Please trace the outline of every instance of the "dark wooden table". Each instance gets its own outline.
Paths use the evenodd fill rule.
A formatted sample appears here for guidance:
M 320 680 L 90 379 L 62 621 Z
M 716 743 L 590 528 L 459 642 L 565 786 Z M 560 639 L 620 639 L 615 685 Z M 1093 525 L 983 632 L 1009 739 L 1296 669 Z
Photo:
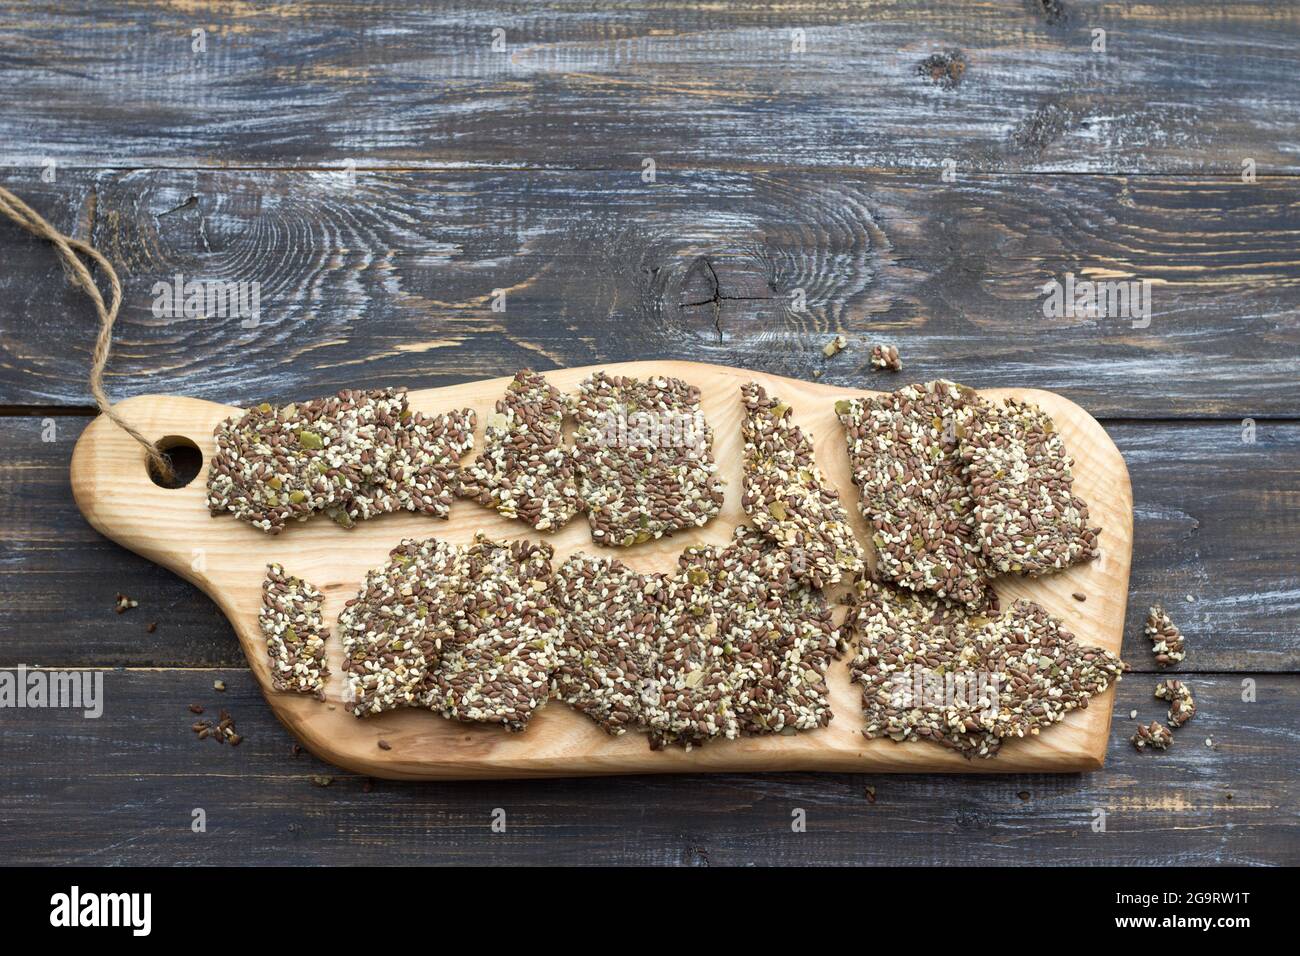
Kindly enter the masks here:
M 0 861 L 11 863 L 708 863 L 1295 864 L 1300 724 L 1300 10 L 1294 4 L 1014 2 L 699 4 L 690 1 L 392 4 L 0 3 L 0 182 L 117 263 L 127 291 L 108 383 L 114 396 L 166 391 L 234 403 L 301 398 L 348 386 L 433 386 L 534 368 L 660 357 L 715 361 L 865 388 L 886 383 L 865 360 L 871 342 L 897 343 L 910 381 L 946 376 L 976 385 L 1055 388 L 1101 418 L 1127 459 L 1136 496 L 1136 545 L 1124 655 L 1135 671 L 1120 686 L 1107 768 L 1072 776 L 740 775 L 409 785 L 359 779 L 299 754 L 268 711 L 225 619 L 191 586 L 97 536 L 79 517 L 67 486 L 70 448 L 93 411 L 85 383 L 94 316 L 45 244 L 0 223 L 0 664 L 106 668 L 106 715 L 93 721 L 63 710 L 0 710 Z M 1140 619 L 1151 602 L 1165 601 L 1190 638 L 1184 667 L 1201 711 L 1164 755 L 1134 752 L 1129 711 L 1163 718 Z M 1117 318 L 1043 318 L 1043 283 L 1078 278 L 1152 280 L 1150 325 Z M 260 282 L 263 320 L 155 318 L 153 285 L 176 276 Z M 237 749 L 196 740 L 189 703 L 230 709 L 246 742 Z M 838 332 L 851 346 L 831 361 L 820 350 Z M 135 611 L 113 613 L 118 591 L 140 601 Z M 807 832 L 791 832 L 794 809 L 807 811 Z M 504 834 L 490 829 L 496 807 L 508 815 Z M 208 832 L 190 830 L 201 806 Z

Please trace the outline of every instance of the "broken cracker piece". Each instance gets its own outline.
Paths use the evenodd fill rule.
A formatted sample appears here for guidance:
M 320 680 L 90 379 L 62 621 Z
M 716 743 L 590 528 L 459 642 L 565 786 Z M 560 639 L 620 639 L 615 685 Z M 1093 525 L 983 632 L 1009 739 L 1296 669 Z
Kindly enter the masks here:
M 551 590 L 551 546 L 524 541 L 497 542 L 480 535 L 464 551 L 453 579 L 456 591 L 454 635 L 442 644 L 437 666 L 429 671 L 428 691 L 420 702 L 450 718 L 471 722 L 500 724 L 510 731 L 523 730 L 550 694 L 550 675 L 556 664 L 556 636 L 559 624 Z
M 343 522 L 337 514 L 330 515 L 341 524 L 367 519 L 379 514 L 410 511 L 447 519 L 459 479 L 459 461 L 474 445 L 475 412 L 465 407 L 448 413 L 430 416 L 407 409 L 401 414 L 401 425 L 392 431 L 392 447 L 387 450 L 386 463 L 375 471 L 369 482 L 363 485 L 340 506 L 348 520 Z
M 329 671 L 326 661 L 325 641 L 328 635 L 322 616 L 323 597 L 315 587 L 301 578 L 287 575 L 279 563 L 267 565 L 267 573 L 263 583 L 263 600 L 259 615 L 259 624 L 266 640 L 273 688 L 277 690 L 310 694 L 322 700 Z
M 567 559 L 555 571 L 552 588 L 559 619 L 556 640 L 556 665 L 551 679 L 555 696 L 594 720 L 610 734 L 618 735 L 642 725 L 643 696 L 651 667 L 651 649 L 656 623 L 655 611 L 643 599 L 644 577 L 615 559 L 594 557 L 578 552 Z
M 724 490 L 712 452 L 713 433 L 701 414 L 699 389 L 675 378 L 659 377 L 642 380 L 596 372 L 581 384 L 575 403 L 577 426 L 574 438 L 574 457 L 580 480 L 580 496 L 596 543 L 609 546 L 629 546 L 705 524 L 720 512 Z
M 814 460 L 813 445 L 803 430 L 792 423 L 790 407 L 768 395 L 760 385 L 750 382 L 740 388 L 746 415 L 741 425 L 744 443 L 744 469 L 742 505 L 755 527 L 791 554 L 796 575 L 805 576 L 816 588 L 839 582 L 842 577 L 860 574 L 865 567 L 863 550 L 854 533 L 837 489 L 828 482 Z
M 1033 404 L 1008 397 L 1002 406 L 967 405 L 956 424 L 957 452 L 964 464 L 963 475 L 970 485 L 980 546 L 991 568 L 1000 573 L 1044 574 L 1092 559 L 1098 554 L 1097 539 L 1101 529 L 1090 526 L 1088 505 L 1073 493 L 1072 461 L 1050 416 Z
M 940 597 L 977 608 L 986 601 L 991 573 L 978 541 L 973 499 L 955 448 L 957 422 L 982 413 L 988 404 L 971 389 L 943 379 L 921 385 L 910 385 L 886 396 L 838 401 L 835 410 L 845 430 L 854 483 L 860 490 L 859 508 L 873 529 L 880 576 L 916 591 L 932 592 Z
M 486 423 L 484 450 L 461 472 L 459 493 L 508 517 L 518 518 L 538 530 L 553 531 L 565 526 L 579 510 L 578 488 L 572 453 L 564 444 L 563 423 L 569 402 L 539 374 L 525 369 L 518 372 Z
M 226 511 L 268 533 L 278 533 L 289 520 L 305 520 L 315 513 L 339 506 L 369 483 L 373 474 L 385 468 L 406 404 L 405 390 L 389 389 L 372 391 L 344 390 L 333 396 L 277 407 L 264 403 L 218 424 L 214 432 L 217 450 L 210 466 L 207 483 L 207 502 L 212 515 Z
M 461 580 L 460 567 L 464 550 L 435 539 L 420 541 L 407 539 L 393 549 L 386 564 L 368 573 L 357 596 L 348 600 L 338 622 L 344 652 L 345 700 L 352 714 L 361 717 L 406 707 L 424 705 L 431 673 L 438 663 L 444 647 L 451 641 L 458 603 L 457 583 Z
M 967 756 L 993 757 L 1004 739 L 1033 735 L 1058 722 L 1120 679 L 1122 664 L 1116 656 L 1100 649 L 1082 646 L 1041 605 L 1017 600 L 1007 612 L 995 618 L 971 614 L 967 609 L 927 594 L 913 593 L 863 580 L 857 583 L 846 625 L 857 635 L 859 651 L 850 666 L 852 680 L 862 685 L 867 737 L 930 740 L 953 748 Z

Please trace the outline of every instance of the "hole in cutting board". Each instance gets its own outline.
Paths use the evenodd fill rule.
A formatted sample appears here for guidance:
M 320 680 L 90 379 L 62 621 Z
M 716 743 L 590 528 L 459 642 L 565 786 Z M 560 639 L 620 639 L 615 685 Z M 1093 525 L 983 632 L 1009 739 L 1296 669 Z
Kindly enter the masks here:
M 152 463 L 145 461 L 151 480 L 158 486 L 170 489 L 184 488 L 201 472 L 203 464 L 203 454 L 193 441 L 182 436 L 166 436 L 157 442 L 158 447 L 170 460 L 174 473 L 174 478 L 169 480 L 160 475 Z

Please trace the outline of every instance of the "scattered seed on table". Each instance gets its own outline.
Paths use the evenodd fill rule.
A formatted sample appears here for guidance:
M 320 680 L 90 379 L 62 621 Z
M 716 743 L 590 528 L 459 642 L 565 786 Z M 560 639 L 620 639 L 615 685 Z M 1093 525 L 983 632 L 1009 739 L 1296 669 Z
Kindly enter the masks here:
M 132 599 L 121 593 L 117 593 L 115 597 L 115 612 L 121 614 L 128 610 L 138 607 L 138 601 Z
M 854 534 L 837 489 L 828 483 L 815 461 L 812 442 L 802 429 L 793 424 L 790 407 L 751 382 L 740 387 L 745 414 L 742 425 L 744 463 L 742 505 L 755 528 L 790 554 L 795 575 L 806 578 L 816 587 L 823 587 L 861 573 L 865 567 L 863 550 Z
M 226 689 L 226 685 L 224 681 L 220 679 L 216 679 L 218 680 L 214 680 L 213 686 L 216 691 L 220 692 L 224 692 Z
M 1161 605 L 1157 604 L 1150 607 L 1144 630 L 1145 635 L 1151 640 L 1153 654 L 1158 665 L 1162 667 L 1185 660 L 1185 640 L 1181 632 Z
M 322 701 L 329 672 L 326 662 L 326 639 L 328 634 L 322 615 L 323 596 L 315 587 L 301 578 L 287 575 L 279 563 L 267 565 L 267 573 L 263 583 L 263 601 L 259 616 L 259 623 L 266 642 L 273 688 L 277 690 L 309 694 Z
M 1157 684 L 1154 693 L 1155 698 L 1171 702 L 1168 712 L 1168 726 L 1172 729 L 1177 729 L 1194 717 L 1197 711 L 1195 702 L 1189 688 L 1181 681 L 1174 679 L 1168 679 Z
M 487 421 L 483 452 L 461 472 L 458 493 L 540 530 L 553 531 L 563 527 L 579 510 L 578 489 L 572 450 L 564 445 L 563 424 L 570 402 L 539 374 L 526 369 L 519 371 Z
M 701 413 L 699 389 L 673 377 L 654 377 L 644 381 L 596 372 L 581 384 L 575 403 L 574 459 L 578 470 L 582 507 L 586 510 L 594 542 L 608 546 L 630 546 L 707 523 L 721 511 L 723 486 L 712 451 L 713 432 Z
M 847 347 L 849 341 L 842 335 L 836 335 L 823 347 L 823 355 L 827 358 L 831 358 Z

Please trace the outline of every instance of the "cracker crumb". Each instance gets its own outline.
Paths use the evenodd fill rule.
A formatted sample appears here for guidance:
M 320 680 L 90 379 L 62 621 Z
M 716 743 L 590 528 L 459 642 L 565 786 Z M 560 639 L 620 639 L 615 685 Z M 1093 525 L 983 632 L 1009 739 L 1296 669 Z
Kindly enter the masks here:
M 1157 604 L 1150 607 L 1143 633 L 1151 640 L 1156 663 L 1162 667 L 1183 661 L 1186 655 L 1185 648 L 1185 640 L 1181 632 L 1161 605 Z
M 1131 739 L 1132 744 L 1140 751 L 1147 747 L 1161 751 L 1168 749 L 1173 744 L 1173 734 L 1169 728 L 1157 721 L 1153 721 L 1148 725 L 1139 725 L 1138 730 Z

